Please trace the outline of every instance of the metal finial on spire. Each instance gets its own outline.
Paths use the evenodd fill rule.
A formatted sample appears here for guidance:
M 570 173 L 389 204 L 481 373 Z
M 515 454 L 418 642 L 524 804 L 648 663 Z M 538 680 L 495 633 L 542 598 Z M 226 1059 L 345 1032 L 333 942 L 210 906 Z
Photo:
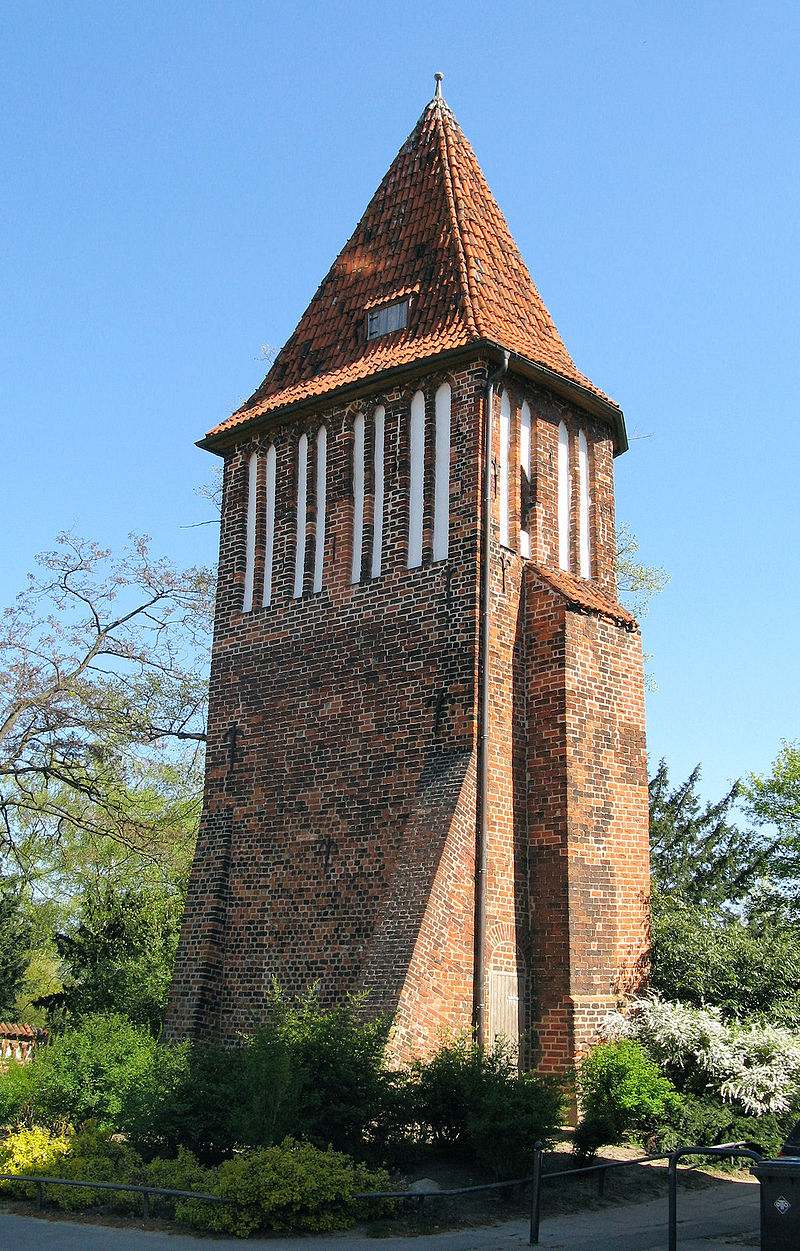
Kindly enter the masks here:
M 435 74 L 436 86 L 434 99 L 442 97 L 441 87 L 441 83 L 443 79 L 443 74 L 440 72 L 436 72 Z

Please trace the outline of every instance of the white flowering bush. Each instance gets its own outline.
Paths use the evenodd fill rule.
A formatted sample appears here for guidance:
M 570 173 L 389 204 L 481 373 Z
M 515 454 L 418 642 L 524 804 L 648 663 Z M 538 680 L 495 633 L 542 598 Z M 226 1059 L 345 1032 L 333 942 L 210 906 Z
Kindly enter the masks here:
M 790 1031 L 777 1026 L 724 1021 L 718 1009 L 697 1007 L 666 1001 L 655 994 L 633 1000 L 626 1014 L 615 1013 L 606 1018 L 601 1033 L 608 1040 L 631 1038 L 639 1041 L 652 1059 L 661 1064 L 681 1089 L 716 1095 L 730 1103 L 737 1103 L 748 1115 L 761 1116 L 767 1113 L 785 1113 L 800 1103 L 800 1040 Z

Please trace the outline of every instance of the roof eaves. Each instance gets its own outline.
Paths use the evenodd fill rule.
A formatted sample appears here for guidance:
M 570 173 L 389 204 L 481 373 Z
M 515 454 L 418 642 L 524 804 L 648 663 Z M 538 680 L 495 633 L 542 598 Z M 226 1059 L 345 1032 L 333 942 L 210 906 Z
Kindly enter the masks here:
M 363 395 L 369 395 L 389 383 L 438 367 L 473 357 L 489 344 L 476 340 L 465 344 L 378 371 L 356 380 L 343 383 L 320 394 L 310 395 L 264 411 L 260 411 L 253 416 L 215 434 L 209 434 L 195 443 L 198 448 L 223 456 L 228 447 L 242 440 L 243 435 L 279 423 L 289 413 L 300 415 L 308 411 L 352 401 Z
M 564 585 L 565 578 L 559 573 L 547 569 L 531 561 L 527 564 L 530 572 L 547 590 L 561 598 L 574 611 L 588 615 L 601 617 L 612 621 L 631 633 L 639 633 L 639 625 L 635 617 L 628 610 L 599 591 L 593 583 L 587 582 L 582 586 L 576 583 L 572 588 Z
M 623 411 L 617 404 L 547 366 L 511 350 L 510 355 L 510 365 L 523 375 L 542 383 L 558 394 L 570 400 L 589 414 L 597 416 L 611 425 L 613 434 L 615 457 L 627 451 L 629 447 Z M 486 344 L 498 360 L 502 360 L 505 347 L 494 341 L 486 340 Z
M 199 448 L 223 456 L 228 447 L 241 441 L 243 435 L 276 424 L 289 412 L 298 414 L 369 394 L 387 383 L 435 366 L 473 356 L 476 352 L 485 351 L 495 360 L 502 361 L 505 350 L 496 340 L 477 338 L 467 344 L 386 368 L 361 379 L 343 383 L 329 391 L 304 397 L 256 414 L 214 434 L 208 434 L 196 443 Z M 623 412 L 617 405 L 546 366 L 512 351 L 509 360 L 516 372 L 541 383 L 592 415 L 597 416 L 612 426 L 615 457 L 629 449 Z

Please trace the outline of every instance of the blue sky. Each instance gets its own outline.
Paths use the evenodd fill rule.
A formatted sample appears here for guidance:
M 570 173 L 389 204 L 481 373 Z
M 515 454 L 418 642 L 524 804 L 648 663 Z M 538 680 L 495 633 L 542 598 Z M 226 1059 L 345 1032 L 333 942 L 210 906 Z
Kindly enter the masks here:
M 616 462 L 618 516 L 636 530 L 645 562 L 666 567 L 672 579 L 642 624 L 658 689 L 649 696 L 648 731 L 651 760 L 666 756 L 676 780 L 700 760 L 705 793 L 715 797 L 736 774 L 767 770 L 783 738 L 798 738 L 798 405 L 800 133 L 800 7 L 787 3 L 448 3 L 167 3 L 63 2 L 0 4 L 4 67 L 0 87 L 0 417 L 4 431 L 2 604 L 10 602 L 39 552 L 65 527 L 118 547 L 130 530 L 149 532 L 157 549 L 183 563 L 215 558 L 215 535 L 194 488 L 209 478 L 213 459 L 192 444 L 250 394 L 265 373 L 260 347 L 283 344 L 433 91 L 435 70 L 444 71 L 444 93 L 469 139 L 577 367 L 618 400 L 626 414 L 632 450 Z

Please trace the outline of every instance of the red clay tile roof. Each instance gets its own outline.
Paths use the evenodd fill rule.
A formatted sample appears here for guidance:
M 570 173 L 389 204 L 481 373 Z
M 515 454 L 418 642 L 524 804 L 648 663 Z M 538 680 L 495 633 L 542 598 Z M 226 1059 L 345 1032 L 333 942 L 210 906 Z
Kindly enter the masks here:
M 603 593 L 592 583 L 565 571 L 542 567 L 529 561 L 528 568 L 544 584 L 567 600 L 572 607 L 608 618 L 631 629 L 638 629 L 638 624 L 634 616 L 620 604 Z
M 537 291 L 470 146 L 448 106 L 439 95 L 431 101 L 398 154 L 352 235 L 314 296 L 295 331 L 279 353 L 262 385 L 239 410 L 209 433 L 210 437 L 222 434 L 269 411 L 324 394 L 377 373 L 486 339 L 550 370 L 606 402 L 613 404 L 576 369 Z M 366 336 L 366 310 L 411 294 L 407 327 L 370 340 Z
M 21 1040 L 28 1039 L 37 1040 L 46 1036 L 47 1031 L 22 1023 L 10 1023 L 0 1022 L 0 1038 L 8 1038 L 16 1040 Z

